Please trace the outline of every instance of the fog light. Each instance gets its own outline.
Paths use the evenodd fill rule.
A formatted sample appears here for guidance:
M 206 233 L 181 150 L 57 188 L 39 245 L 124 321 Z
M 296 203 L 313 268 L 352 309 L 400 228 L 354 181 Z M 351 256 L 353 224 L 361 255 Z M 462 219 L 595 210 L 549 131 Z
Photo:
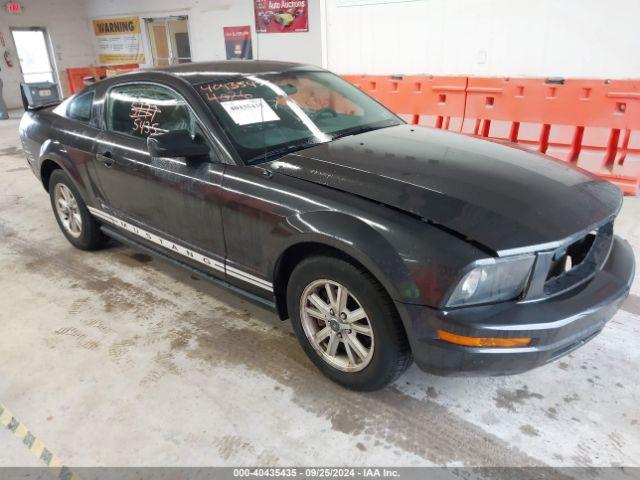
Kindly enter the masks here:
M 473 337 L 463 336 L 447 332 L 442 330 L 438 330 L 438 335 L 440 339 L 454 344 L 473 347 L 496 347 L 500 348 L 517 347 L 524 347 L 530 345 L 532 339 L 528 337 L 514 338 Z

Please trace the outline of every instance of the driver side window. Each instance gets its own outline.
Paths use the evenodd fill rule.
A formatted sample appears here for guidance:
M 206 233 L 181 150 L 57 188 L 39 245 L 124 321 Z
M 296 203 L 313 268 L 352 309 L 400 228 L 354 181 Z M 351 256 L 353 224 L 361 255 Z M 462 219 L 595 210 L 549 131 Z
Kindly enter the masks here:
M 183 99 L 170 89 L 155 84 L 129 84 L 114 87 L 109 91 L 107 106 L 107 126 L 108 130 L 125 134 L 142 139 L 175 130 L 188 130 L 193 138 L 197 132 L 197 122 L 189 107 Z

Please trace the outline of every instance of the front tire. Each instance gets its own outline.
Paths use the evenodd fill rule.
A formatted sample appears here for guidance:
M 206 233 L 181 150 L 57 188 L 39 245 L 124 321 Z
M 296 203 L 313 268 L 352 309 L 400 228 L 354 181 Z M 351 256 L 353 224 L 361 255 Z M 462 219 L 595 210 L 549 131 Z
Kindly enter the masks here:
M 49 191 L 51 203 L 56 220 L 62 232 L 70 243 L 77 248 L 84 250 L 94 250 L 103 246 L 106 239 L 105 235 L 100 231 L 99 225 L 91 215 L 77 189 L 68 175 L 63 170 L 59 169 L 53 172 L 49 181 Z
M 304 260 L 294 269 L 289 280 L 287 290 L 287 302 L 294 331 L 304 351 L 318 368 L 333 381 L 353 390 L 370 391 L 382 388 L 398 378 L 411 364 L 412 358 L 406 335 L 393 303 L 384 289 L 368 271 L 346 260 L 327 256 L 315 256 Z

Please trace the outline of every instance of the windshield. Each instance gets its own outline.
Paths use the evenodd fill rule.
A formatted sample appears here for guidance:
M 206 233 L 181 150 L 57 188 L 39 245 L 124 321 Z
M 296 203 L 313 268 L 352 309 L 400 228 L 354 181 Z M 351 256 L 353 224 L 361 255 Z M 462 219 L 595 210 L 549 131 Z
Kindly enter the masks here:
M 194 86 L 207 103 L 227 133 L 245 163 L 257 163 L 343 136 L 401 124 L 402 120 L 352 85 L 331 73 L 322 71 L 298 71 L 274 74 L 246 75 L 229 75 Z

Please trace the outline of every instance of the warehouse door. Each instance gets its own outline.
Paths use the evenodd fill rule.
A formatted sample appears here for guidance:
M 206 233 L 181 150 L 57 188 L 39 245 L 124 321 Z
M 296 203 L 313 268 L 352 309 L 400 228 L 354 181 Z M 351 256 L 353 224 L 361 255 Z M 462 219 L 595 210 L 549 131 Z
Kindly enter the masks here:
M 23 75 L 24 82 L 28 84 L 47 82 L 51 83 L 55 83 L 55 72 L 51 55 L 48 38 L 46 31 L 42 28 L 32 27 L 34 28 L 12 28 L 11 32 L 17 52 L 21 70 Z
M 186 63 L 191 61 L 191 56 L 188 27 L 188 20 L 186 16 L 179 17 L 155 18 L 145 19 L 148 38 L 152 54 L 154 66 L 165 66 L 180 63 Z

